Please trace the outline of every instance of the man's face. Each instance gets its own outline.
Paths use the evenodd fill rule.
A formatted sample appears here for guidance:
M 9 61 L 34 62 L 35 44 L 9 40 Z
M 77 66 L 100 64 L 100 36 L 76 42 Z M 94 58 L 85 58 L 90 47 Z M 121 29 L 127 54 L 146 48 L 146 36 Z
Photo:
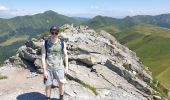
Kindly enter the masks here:
M 51 35 L 52 37 L 56 37 L 58 34 L 58 30 L 51 30 Z

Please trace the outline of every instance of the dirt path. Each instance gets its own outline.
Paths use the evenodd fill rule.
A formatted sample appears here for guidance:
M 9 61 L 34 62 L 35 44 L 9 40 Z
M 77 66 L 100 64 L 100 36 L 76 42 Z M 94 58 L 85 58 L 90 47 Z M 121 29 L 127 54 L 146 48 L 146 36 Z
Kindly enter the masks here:
M 11 67 L 7 66 L 9 67 L 1 67 L 0 69 L 0 73 L 8 77 L 7 79 L 0 80 L 0 100 L 44 100 L 45 97 L 44 88 L 42 81 L 42 75 L 39 75 L 34 73 L 30 73 L 29 70 L 23 69 L 24 68 Z M 54 96 L 53 96 L 53 98 L 58 98 Z M 58 100 L 56 99 L 51 99 L 54 100 Z

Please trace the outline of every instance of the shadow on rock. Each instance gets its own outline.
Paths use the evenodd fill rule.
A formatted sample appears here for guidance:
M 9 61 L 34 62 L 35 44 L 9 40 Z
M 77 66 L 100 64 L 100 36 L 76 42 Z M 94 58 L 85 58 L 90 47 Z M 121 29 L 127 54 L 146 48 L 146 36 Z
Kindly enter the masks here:
M 45 100 L 45 95 L 41 93 L 37 92 L 29 92 L 31 93 L 26 93 L 22 94 L 17 97 L 17 100 Z
M 56 98 L 55 98 L 51 98 L 51 100 L 60 100 Z

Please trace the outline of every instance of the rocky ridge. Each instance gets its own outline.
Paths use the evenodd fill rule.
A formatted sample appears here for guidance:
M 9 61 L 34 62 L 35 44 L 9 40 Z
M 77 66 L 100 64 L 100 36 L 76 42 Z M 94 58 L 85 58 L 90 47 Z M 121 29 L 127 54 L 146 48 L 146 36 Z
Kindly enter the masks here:
M 61 27 L 65 31 L 61 33 L 61 38 L 64 38 L 67 45 L 68 54 L 69 58 L 69 72 L 67 76 L 67 82 L 65 88 L 66 88 L 65 93 L 65 99 L 74 100 L 105 100 L 149 100 L 157 97 L 152 95 L 156 93 L 148 84 L 152 82 L 151 74 L 142 63 L 135 53 L 130 50 L 126 47 L 122 45 L 112 36 L 108 33 L 104 31 L 98 33 L 93 30 L 88 28 L 88 26 L 75 26 L 67 24 Z M 16 55 L 6 60 L 4 66 L 12 66 L 21 67 L 29 70 L 34 73 L 42 73 L 41 60 L 41 45 L 44 39 L 33 39 L 30 41 L 26 42 L 24 46 L 20 47 Z M 158 96 L 157 98 L 162 98 Z

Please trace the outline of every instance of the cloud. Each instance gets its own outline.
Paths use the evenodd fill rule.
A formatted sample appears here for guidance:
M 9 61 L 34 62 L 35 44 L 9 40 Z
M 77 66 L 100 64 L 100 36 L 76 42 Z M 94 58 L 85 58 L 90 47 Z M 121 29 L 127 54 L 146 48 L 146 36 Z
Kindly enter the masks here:
M 27 11 L 23 9 L 16 9 L 7 7 L 3 5 L 0 5 L 0 18 L 11 18 L 17 16 L 29 15 L 32 14 Z
M 21 9 L 11 9 L 9 12 L 10 15 L 15 16 L 22 16 L 28 14 L 26 11 L 27 10 Z
M 103 11 L 102 7 L 98 6 L 92 6 L 91 5 L 90 10 L 99 12 Z
M 0 11 L 6 11 L 10 9 L 5 6 L 1 5 L 0 6 Z

